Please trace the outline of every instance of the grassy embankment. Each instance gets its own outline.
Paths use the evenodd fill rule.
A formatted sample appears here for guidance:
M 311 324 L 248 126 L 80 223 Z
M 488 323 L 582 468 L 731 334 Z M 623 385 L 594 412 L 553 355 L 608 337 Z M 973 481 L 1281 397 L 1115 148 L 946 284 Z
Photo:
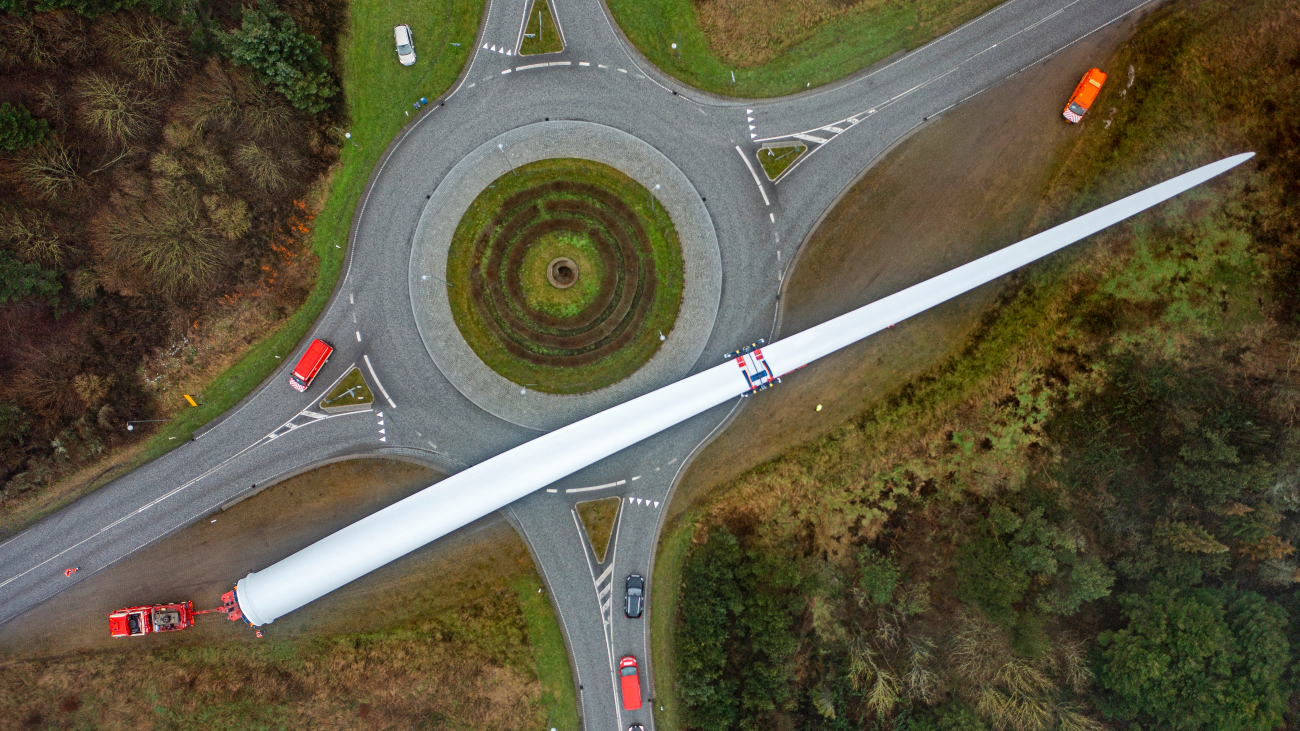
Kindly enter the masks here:
M 491 369 L 518 384 L 548 393 L 583 393 L 624 380 L 657 352 L 662 342 L 658 334 L 672 331 L 682 300 L 684 270 L 680 246 L 672 222 L 661 203 L 653 202 L 645 187 L 611 167 L 583 159 L 553 159 L 530 163 L 500 177 L 473 201 L 458 226 L 449 251 L 446 272 L 450 305 L 457 325 L 468 344 Z M 656 280 L 651 303 L 642 308 L 639 297 L 649 288 L 636 290 L 624 324 L 614 337 L 630 331 L 634 333 L 624 345 L 587 364 L 572 365 L 563 360 L 574 354 L 559 346 L 544 345 L 518 327 L 512 344 L 528 350 L 531 360 L 515 354 L 504 345 L 507 335 L 498 321 L 482 315 L 471 277 L 477 277 L 485 291 L 509 291 L 501 281 L 513 275 L 509 256 L 498 271 L 489 271 L 496 241 L 483 251 L 481 263 L 475 264 L 478 236 L 492 225 L 501 230 L 502 203 L 513 196 L 526 195 L 518 201 L 519 208 L 540 198 L 595 206 L 617 219 L 625 216 L 591 195 L 542 189 L 549 183 L 579 182 L 593 185 L 613 196 L 640 222 L 653 263 Z M 583 313 L 596 301 L 595 293 L 583 286 L 581 272 L 577 284 L 559 292 L 545 281 L 545 259 L 525 257 L 519 265 L 530 281 L 520 283 L 527 305 L 561 316 Z M 538 234 L 545 251 L 605 267 L 592 245 L 574 246 L 570 243 L 586 235 L 559 230 Z M 581 336 L 544 323 L 517 305 L 511 305 L 514 317 L 535 332 Z M 562 219 L 573 219 L 595 225 L 600 223 L 586 214 L 545 208 L 537 214 L 539 226 Z M 613 297 L 624 297 L 620 282 L 628 281 L 624 272 L 601 271 L 607 285 L 616 287 Z M 610 307 L 595 318 L 609 317 L 616 309 Z M 624 262 L 624 269 L 640 265 L 636 262 Z M 606 232 L 609 241 L 615 241 L 614 232 Z
M 297 347 L 326 305 L 344 265 L 352 216 L 370 175 L 391 140 L 416 113 L 410 104 L 422 96 L 432 99 L 450 89 L 472 49 L 483 5 L 480 0 L 400 0 L 380 5 L 355 2 L 351 7 L 340 72 L 351 121 L 352 144 L 343 143 L 339 164 L 330 174 L 323 204 L 314 218 L 311 249 L 319 259 L 317 280 L 305 304 L 277 330 L 253 346 L 243 358 L 202 390 L 199 407 L 185 410 L 160 428 L 148 441 L 130 451 L 98 476 L 85 480 L 86 488 L 69 490 L 49 489 L 42 496 L 5 516 L 0 531 L 10 534 L 186 442 L 195 430 L 230 409 L 266 379 Z M 402 22 L 412 26 L 419 61 L 412 67 L 400 66 L 393 48 L 392 27 Z
M 529 20 L 525 30 L 525 35 L 520 46 L 520 55 L 532 55 L 561 52 L 564 46 L 561 36 L 556 26 L 548 3 L 544 0 L 536 0 L 531 8 Z
M 705 91 L 735 97 L 770 97 L 789 94 L 835 81 L 900 51 L 916 48 L 998 5 L 1001 0 L 939 0 L 898 2 L 875 0 L 847 3 L 830 0 L 769 0 L 759 3 L 697 3 L 690 0 L 610 0 L 608 5 L 621 30 L 653 64 L 682 81 Z
M 725 526 L 759 544 L 823 556 L 868 583 L 861 552 L 873 542 L 900 563 L 909 584 L 866 617 L 854 614 L 874 603 L 862 595 L 842 606 L 826 586 L 814 587 L 798 642 L 828 650 L 855 636 L 863 643 L 846 654 L 856 697 L 831 693 L 832 676 L 782 711 L 832 719 L 856 706 L 891 727 L 934 728 L 924 705 L 955 697 L 980 708 L 945 707 L 975 729 L 1013 718 L 983 703 L 1003 692 L 1030 708 L 1041 700 L 982 677 L 978 666 L 946 666 L 945 686 L 926 685 L 925 644 L 957 625 L 956 653 L 985 642 L 988 653 L 1035 673 L 1043 657 L 1080 657 L 1054 616 L 1070 617 L 1079 608 L 1042 610 L 989 590 L 1021 569 L 1014 561 L 981 576 L 967 570 L 1000 550 L 981 512 L 1048 506 L 1044 536 L 1065 529 L 1107 565 L 1093 586 L 1068 588 L 1092 599 L 1066 628 L 1093 637 L 1100 627 L 1123 627 L 1109 587 L 1140 597 L 1149 582 L 1240 582 L 1241 588 L 1295 605 L 1294 507 L 1278 494 L 1289 468 L 1285 445 L 1294 442 L 1297 274 L 1295 187 L 1295 91 L 1295 3 L 1266 3 L 1241 16 L 1230 4 L 1210 2 L 1161 10 L 1109 64 L 1113 78 L 1083 130 L 1036 230 L 1202 163 L 1249 148 L 1262 152 L 1258 162 L 1025 272 L 961 353 L 835 430 L 733 480 L 665 532 L 656 566 L 654 658 L 666 725 L 688 727 L 675 693 L 676 646 L 663 638 L 680 627 L 670 615 L 694 538 Z M 1084 682 L 1066 691 L 1057 664 L 1035 681 L 1084 705 L 1047 708 L 1027 729 L 1058 719 L 1094 728 L 1096 708 L 1113 719 L 1158 712 L 1177 719 L 1180 707 L 1160 709 L 1126 685 L 1125 675 L 1102 674 L 1096 695 Z M 886 643 L 845 624 L 841 613 L 908 636 L 913 658 L 900 661 Z M 1264 698 L 1256 723 L 1273 724 L 1280 704 L 1265 688 L 1279 680 L 1260 667 L 1259 687 L 1238 689 L 1241 704 Z M 1150 439 L 1176 441 L 1142 461 Z M 803 671 L 828 657 L 795 654 Z M 1016 550 L 1030 550 L 1035 539 L 1018 532 Z M 1170 525 L 1184 531 L 1181 545 L 1161 532 Z M 988 630 L 980 615 L 1010 628 Z M 893 684 L 909 666 L 913 674 L 902 686 Z M 1206 555 L 1189 569 L 1185 553 Z M 1200 439 L 1220 446 L 1210 457 Z M 1151 409 L 1134 412 L 1125 398 Z M 1218 414 L 1212 427 L 1201 415 Z
M 768 179 L 774 181 L 807 150 L 807 145 L 800 145 L 766 148 L 761 149 L 757 156 L 762 167 Z

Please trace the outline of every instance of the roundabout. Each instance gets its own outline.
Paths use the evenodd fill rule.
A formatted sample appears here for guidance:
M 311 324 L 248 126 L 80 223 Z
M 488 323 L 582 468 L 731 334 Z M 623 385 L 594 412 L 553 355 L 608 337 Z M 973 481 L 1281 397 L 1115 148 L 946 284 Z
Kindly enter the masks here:
M 461 220 L 449 250 L 446 271 L 451 308 L 460 334 L 486 366 L 519 386 L 546 393 L 570 394 L 594 391 L 627 378 L 655 355 L 675 325 L 682 298 L 683 266 L 680 245 L 668 214 L 636 182 L 609 166 L 583 159 L 553 158 L 530 163 L 500 177 L 480 193 Z
M 426 351 L 451 384 L 475 405 L 504 420 L 536 430 L 552 430 L 683 377 L 699 359 L 717 316 L 722 291 L 721 256 L 713 223 L 699 194 L 675 164 L 648 143 L 612 127 L 586 122 L 560 121 L 529 124 L 486 141 L 451 168 L 427 201 L 414 235 L 409 273 L 413 314 Z

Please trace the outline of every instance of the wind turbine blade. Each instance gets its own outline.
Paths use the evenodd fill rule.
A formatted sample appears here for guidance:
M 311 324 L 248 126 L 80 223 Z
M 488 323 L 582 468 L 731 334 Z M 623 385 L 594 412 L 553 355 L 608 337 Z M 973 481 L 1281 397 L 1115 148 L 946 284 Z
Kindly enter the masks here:
M 776 373 L 782 375 L 993 280 L 1184 192 L 1252 158 L 1255 152 L 1247 152 L 1220 160 L 1151 187 L 916 285 L 779 341 L 764 349 L 764 354 Z
M 246 620 L 257 626 L 272 621 L 440 537 L 606 457 L 744 393 L 752 388 L 741 368 L 729 361 L 544 435 L 473 466 L 369 516 L 238 582 L 235 595 Z M 1210 164 L 1109 205 L 975 261 L 761 349 L 774 373 L 785 373 L 985 283 L 1170 198 L 1251 158 L 1251 152 Z

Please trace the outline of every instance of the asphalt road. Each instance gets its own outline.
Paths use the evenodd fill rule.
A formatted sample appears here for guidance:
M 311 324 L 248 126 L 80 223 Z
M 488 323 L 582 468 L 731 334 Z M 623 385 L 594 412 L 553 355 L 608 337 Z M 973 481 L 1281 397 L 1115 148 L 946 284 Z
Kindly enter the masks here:
M 430 107 L 405 130 L 377 170 L 354 220 L 347 271 L 311 335 L 334 343 L 335 354 L 307 395 L 288 388 L 288 370 L 305 344 L 254 395 L 194 440 L 0 544 L 0 624 L 29 610 L 84 577 L 266 485 L 327 461 L 359 455 L 402 455 L 451 474 L 539 434 L 497 418 L 473 405 L 435 366 L 416 329 L 408 283 L 413 232 L 442 176 L 468 152 L 510 130 L 545 120 L 582 120 L 621 129 L 660 150 L 684 173 L 705 202 L 721 248 L 723 284 L 718 314 L 707 347 L 691 373 L 715 365 L 724 352 L 773 333 L 783 271 L 820 216 L 870 163 L 920 124 L 1104 26 L 1149 4 L 1150 0 L 1012 0 L 950 34 L 881 67 L 810 92 L 780 99 L 750 102 L 718 98 L 683 86 L 655 69 L 623 41 L 600 0 L 551 0 L 567 46 L 561 54 L 518 57 L 526 0 L 495 0 L 489 5 L 471 65 L 443 105 Z M 653 730 L 651 707 L 623 712 L 614 671 L 618 658 L 634 654 L 641 665 L 643 696 L 654 699 L 647 619 L 625 620 L 620 609 L 623 581 L 630 572 L 651 576 L 654 549 L 670 493 L 695 451 L 737 415 L 740 401 L 719 406 L 517 502 L 505 509 L 535 556 L 568 642 L 586 729 L 625 729 L 634 722 Z M 614 542 L 600 565 L 580 537 L 573 504 L 606 495 L 624 498 Z M 380 388 L 373 411 L 326 417 L 311 406 L 354 363 Z M 797 138 L 812 148 L 776 185 L 763 180 L 753 154 L 761 142 Z M 71 581 L 62 572 L 71 565 L 82 569 Z

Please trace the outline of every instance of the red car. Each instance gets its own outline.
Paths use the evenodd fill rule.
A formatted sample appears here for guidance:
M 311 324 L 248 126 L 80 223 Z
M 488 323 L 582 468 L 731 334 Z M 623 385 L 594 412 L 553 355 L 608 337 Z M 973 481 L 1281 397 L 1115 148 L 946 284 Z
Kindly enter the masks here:
M 639 683 L 639 679 L 636 659 L 632 656 L 625 656 L 620 660 L 619 669 L 620 680 L 623 699 L 624 709 L 629 711 L 640 709 L 642 705 Z
M 322 340 L 316 338 L 309 346 L 293 370 L 290 379 L 290 385 L 299 392 L 305 392 L 314 378 L 328 360 L 333 351 L 333 346 Z
M 184 630 L 191 626 L 194 618 L 193 602 L 185 602 L 173 604 L 131 607 L 122 609 L 109 615 L 111 637 L 141 636 L 152 633 Z

